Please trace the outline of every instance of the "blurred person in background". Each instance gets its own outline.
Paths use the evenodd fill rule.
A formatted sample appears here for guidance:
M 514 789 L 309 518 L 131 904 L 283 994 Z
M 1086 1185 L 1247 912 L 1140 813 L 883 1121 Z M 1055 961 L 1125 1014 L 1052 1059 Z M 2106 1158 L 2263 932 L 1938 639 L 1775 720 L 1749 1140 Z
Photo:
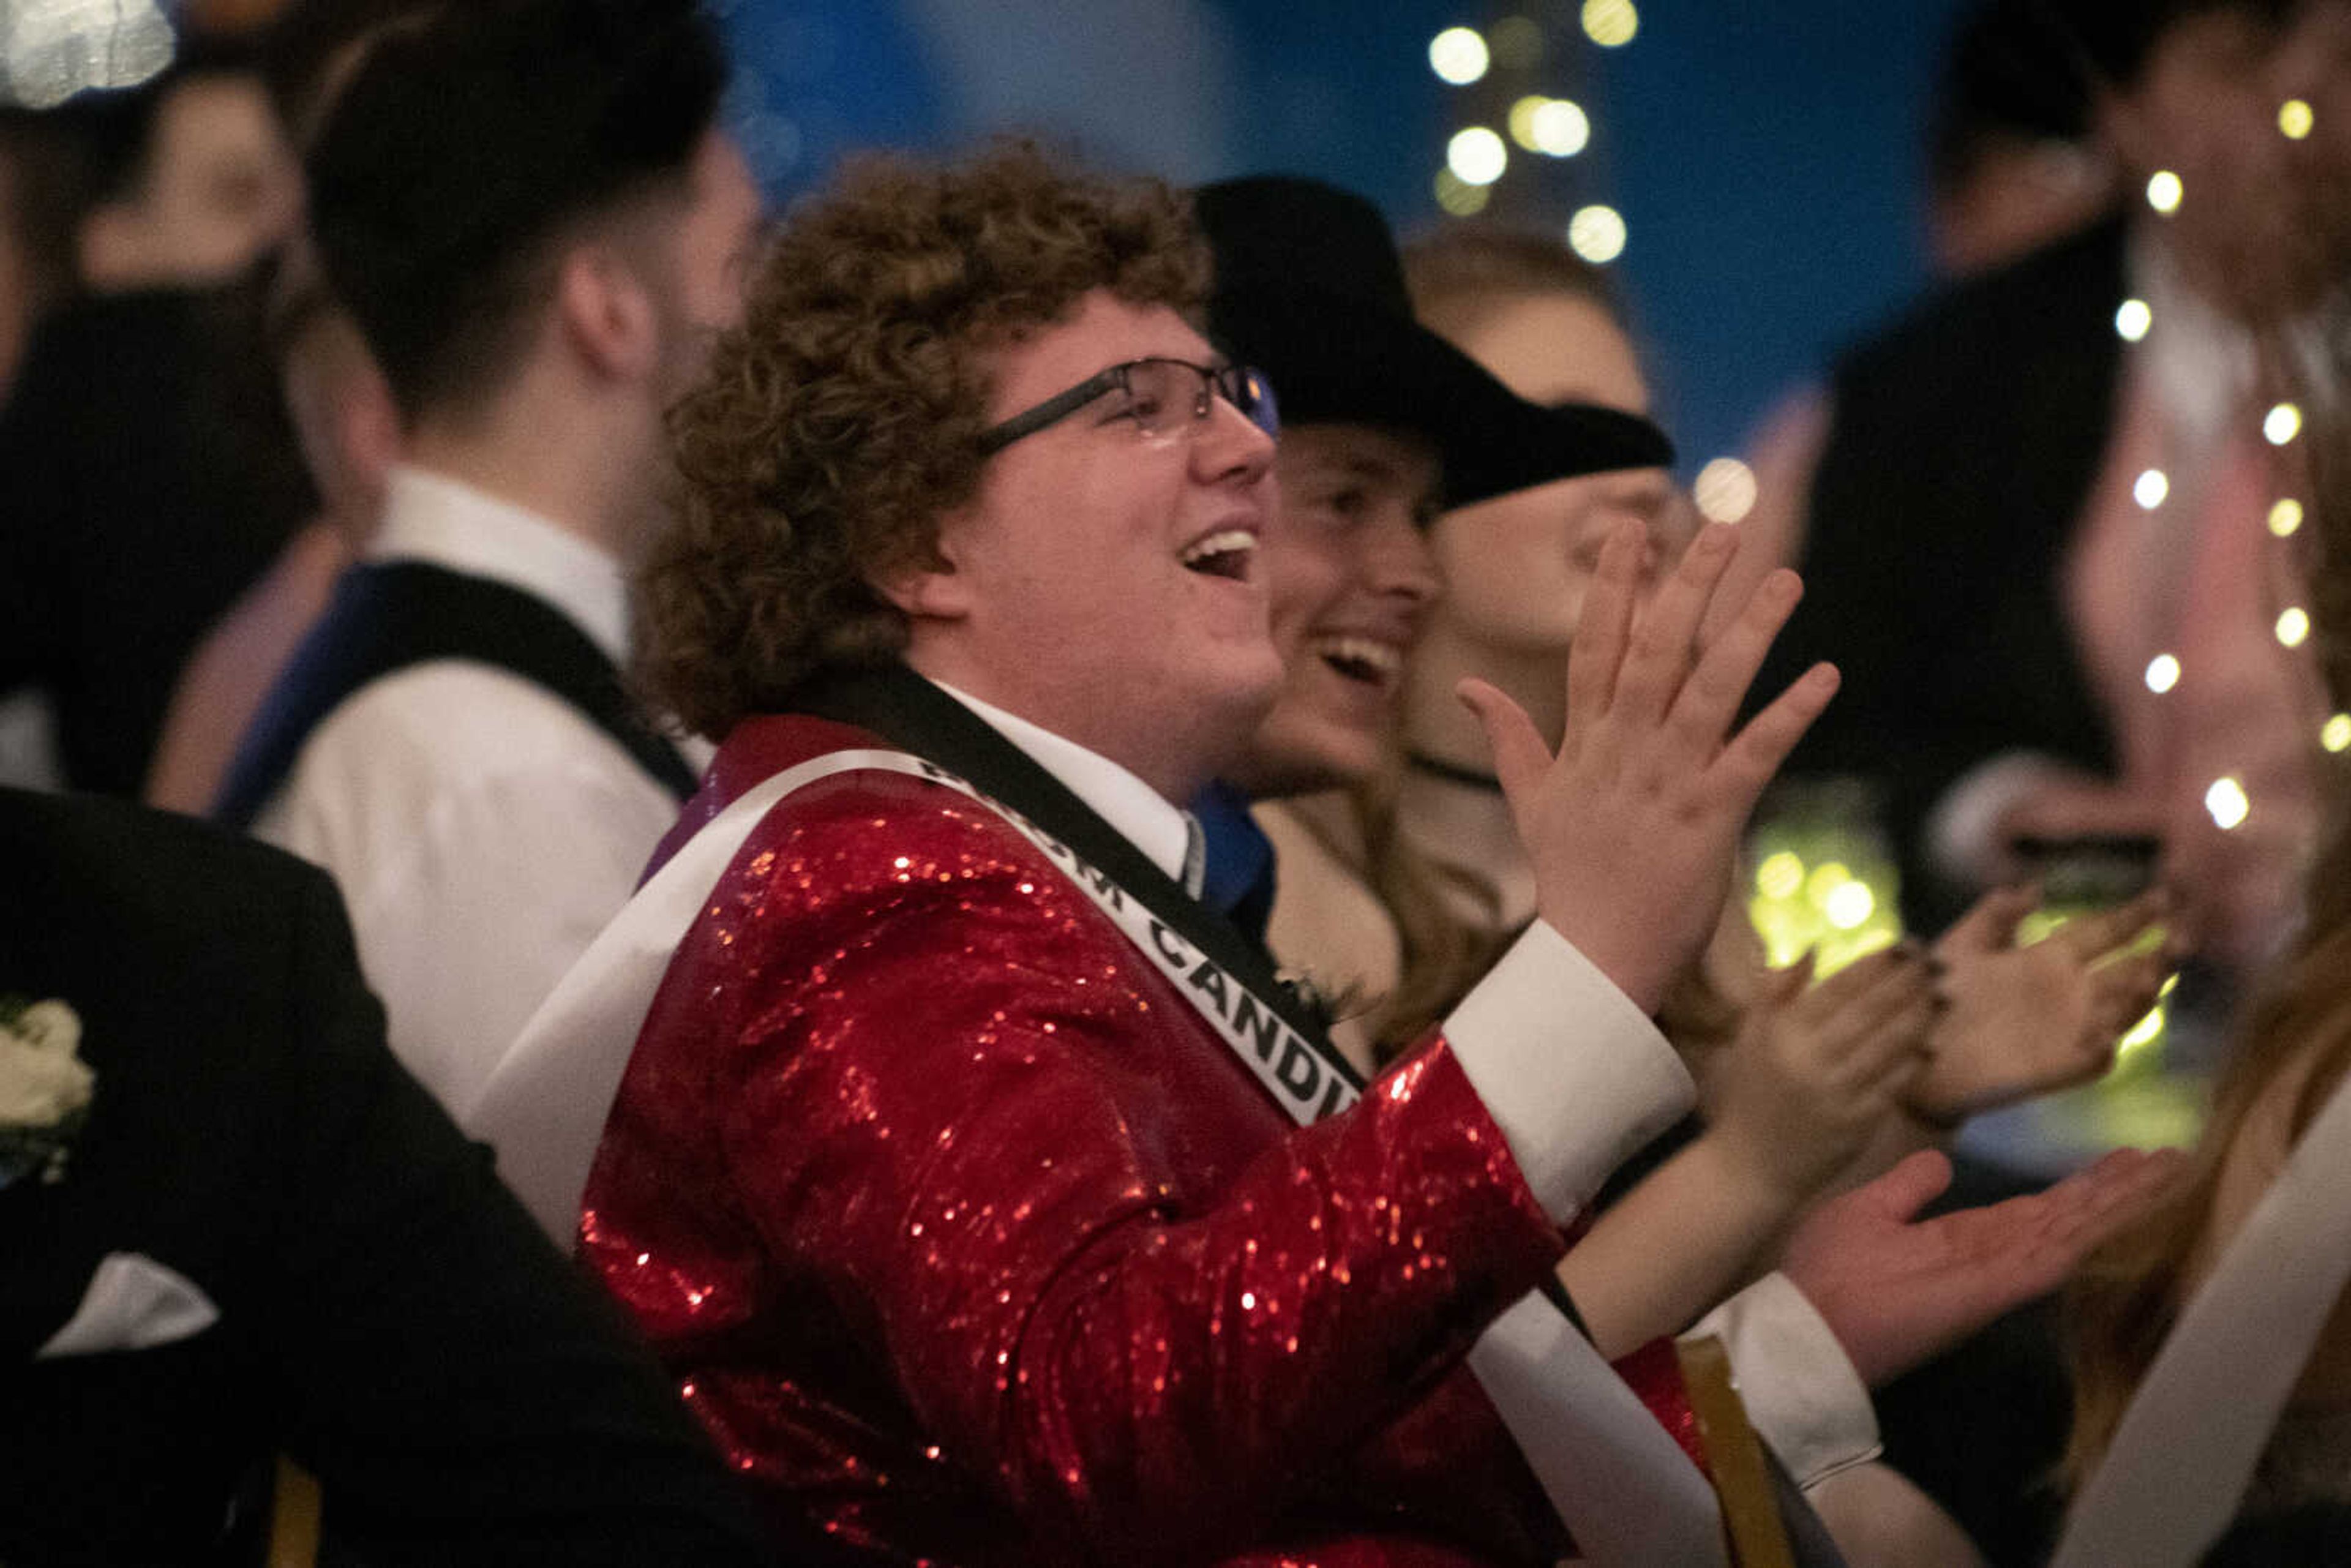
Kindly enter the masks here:
M 262 339 L 255 263 L 290 234 L 300 206 L 293 165 L 268 106 L 254 45 L 192 38 L 169 71 L 142 88 L 90 94 L 23 120 L 39 154 L 27 162 L 37 249 L 70 256 L 70 269 L 47 266 L 47 310 L 0 415 L 0 482 L 10 500 L 0 538 L 0 690 L 36 693 L 54 727 L 54 773 L 71 787 L 128 796 L 141 788 L 179 667 L 207 626 L 262 572 L 316 506 Z
M 1271 935 L 1277 955 L 1365 1010 L 1385 1051 L 1410 1042 L 1531 915 L 1531 873 L 1481 727 L 1454 695 L 1465 677 L 1495 682 L 1546 727 L 1562 724 L 1568 659 L 1603 541 L 1628 520 L 1639 522 L 1663 554 L 1689 535 L 1692 512 L 1663 468 L 1562 479 L 1445 511 L 1426 540 L 1446 588 L 1400 667 L 1392 759 L 1323 771 L 1355 791 L 1259 804 L 1258 815 L 1281 850 Z M 1809 1063 L 1821 1088 L 1804 1115 L 1833 1116 L 1840 1076 L 1868 1056 L 1833 1019 L 1869 976 L 1848 974 L 1798 998 L 1808 967 L 1770 975 L 1742 906 L 1731 901 L 1708 954 L 1669 990 L 1660 1022 L 1700 1078 L 1708 1122 L 1644 1157 L 1611 1190 L 1624 1198 L 1570 1254 L 1561 1272 L 1598 1332 L 1620 1312 L 1686 1322 L 1731 1282 L 1768 1262 L 1817 1187 L 1708 1179 L 1744 1138 L 1763 1063 Z M 1965 1113 L 2087 1078 L 2107 1063 L 2120 1032 L 2147 1009 L 2164 971 L 2161 955 L 2101 964 L 2144 928 L 2152 903 L 2026 952 L 2009 941 L 2031 898 L 2002 893 L 1938 948 L 1931 964 L 1951 1011 L 1917 1025 L 1932 1055 L 1852 1124 L 1785 1134 L 1819 1159 L 1811 1180 L 1849 1182 L 1877 1173 L 1906 1152 L 1938 1143 Z M 1459 224 L 1407 251 L 1415 299 L 1426 320 L 1533 402 L 1647 410 L 1647 382 L 1608 277 L 1552 238 Z M 1951 1522 L 1892 1474 L 1845 1472 L 1817 1501 L 1855 1562 L 1974 1561 Z M 1919 1386 L 1944 1375 L 1935 1369 L 1889 1387 L 1888 1448 L 1946 1492 L 1949 1469 L 1919 1450 Z M 2028 1462 L 1985 1480 L 1970 1521 L 2004 1562 Z M 2043 1376 L 2043 1456 L 2054 1457 L 2063 1407 Z M 1961 1171 L 1964 1197 L 1978 1201 L 2017 1190 Z M 1983 1401 L 2015 1395 L 1971 1362 Z M 1278 591 L 1284 552 L 1268 547 Z M 1257 747 L 1284 740 L 1269 722 Z M 1655 1242 L 1660 1226 L 1676 1227 L 1670 1247 Z M 2044 1334 L 2039 1363 L 2054 1369 Z
M 2191 1014 L 2218 1012 L 2252 967 L 2286 938 L 2313 828 L 2308 676 L 2273 629 L 2294 600 L 2265 520 L 2287 489 L 2264 442 L 2247 322 L 2288 315 L 2318 287 L 2314 265 L 2345 205 L 2298 171 L 2327 157 L 2325 132 L 2301 141 L 2282 131 L 2282 104 L 2297 99 L 2340 117 L 2346 62 L 2330 37 L 2347 9 L 2336 0 L 2171 0 L 2156 5 L 2047 0 L 2093 81 L 2093 121 L 2132 196 L 2124 214 L 1936 296 L 1841 360 L 1818 439 L 1780 443 L 1760 465 L 1766 502 L 1750 522 L 1801 552 L 1813 591 L 1792 622 L 1786 657 L 1837 656 L 1855 682 L 1797 759 L 1797 772 L 1867 779 L 1881 796 L 1913 925 L 1937 930 L 1982 889 L 2031 870 L 2036 855 L 2146 844 L 2217 985 L 2182 992 Z
M 354 320 L 330 298 L 306 246 L 297 247 L 275 286 L 269 332 L 289 413 L 321 505 L 319 513 L 292 538 L 267 570 L 205 634 L 183 669 L 163 723 L 142 797 L 151 804 L 195 815 L 206 812 L 217 796 L 238 743 L 266 695 L 330 601 L 335 583 L 372 537 L 383 511 L 391 474 L 404 446 L 398 410 Z
M 622 903 L 695 781 L 693 768 L 636 713 L 618 673 L 629 652 L 625 572 L 663 523 L 664 408 L 696 374 L 712 332 L 736 319 L 759 204 L 739 154 L 715 124 L 726 66 L 711 23 L 689 0 L 613 7 L 581 0 L 526 0 L 499 7 L 458 6 L 377 37 L 332 102 L 308 152 L 313 230 L 328 287 L 355 322 L 398 407 L 405 449 L 371 539 L 245 734 L 214 811 L 333 871 L 350 903 L 364 969 L 387 1003 L 392 1047 L 444 1103 L 459 1111 L 541 998 Z
M 1949 276 L 1961 276 L 2002 264 L 2077 230 L 2112 211 L 2120 193 L 2112 153 L 2093 135 L 2088 70 L 2069 34 L 2054 22 L 2043 0 L 1980 0 L 1963 16 L 1945 50 L 1930 127 L 1928 157 L 1930 242 L 1937 267 Z
M 305 464 L 319 496 L 319 511 L 288 540 L 276 560 L 226 611 L 193 651 L 174 690 L 143 793 L 150 804 L 201 815 L 215 800 L 236 746 L 292 653 L 326 609 L 336 580 L 364 547 L 381 516 L 390 474 L 404 445 L 398 409 L 356 323 L 332 296 L 306 231 L 278 252 L 268 286 L 266 335 Z M 420 17 L 435 7 L 415 0 L 304 0 L 276 17 L 268 36 L 267 78 L 277 118 L 304 147 L 372 37 L 404 17 Z

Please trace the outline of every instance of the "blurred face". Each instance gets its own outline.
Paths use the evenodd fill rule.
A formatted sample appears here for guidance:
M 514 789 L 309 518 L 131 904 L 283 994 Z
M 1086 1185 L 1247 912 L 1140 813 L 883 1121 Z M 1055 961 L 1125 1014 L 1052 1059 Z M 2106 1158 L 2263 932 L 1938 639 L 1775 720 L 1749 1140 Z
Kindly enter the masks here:
M 2249 319 L 2273 319 L 2304 308 L 2351 267 L 2351 3 L 2314 0 L 2286 25 L 2266 20 L 2254 9 L 2226 8 L 2188 16 L 2164 32 L 2136 82 L 2101 103 L 2102 128 L 2133 173 L 2133 201 L 2151 172 L 2167 169 L 2180 177 L 2183 198 L 2162 229 L 2198 289 Z M 2289 139 L 2279 130 L 2280 105 L 2297 97 L 2313 106 L 2313 131 L 2305 139 Z
M 132 196 L 97 214 L 87 263 L 94 287 L 120 288 L 162 284 L 202 285 L 225 280 L 291 235 L 300 216 L 300 175 L 260 83 L 246 77 L 199 75 L 173 88 L 159 109 L 144 177 Z
M 1280 507 L 1259 553 L 1271 598 L 1271 626 L 1286 671 L 1280 695 L 1231 778 L 1254 796 L 1292 793 L 1356 782 L 1374 769 L 1395 716 L 1405 657 L 1437 594 L 1438 580 L 1423 535 L 1434 514 L 1439 466 L 1432 448 L 1417 438 L 1364 426 L 1312 423 L 1283 430 L 1277 459 Z
M 1113 758 L 1174 799 L 1183 799 L 1233 759 L 1281 681 L 1258 546 L 1273 507 L 1273 442 L 1228 402 L 1212 398 L 1208 418 L 1164 435 L 1143 435 L 1123 394 L 1113 392 L 987 457 L 976 500 L 941 520 L 939 551 L 949 570 L 917 573 L 885 589 L 911 614 L 913 665 Z M 1131 305 L 1102 292 L 1087 296 L 1070 317 L 993 355 L 988 419 L 996 423 L 1052 398 L 1116 363 L 1155 356 L 1211 364 L 1214 350 L 1174 309 Z
M 1430 540 L 1446 593 L 1433 618 L 1451 640 L 1512 656 L 1566 654 L 1603 545 L 1622 519 L 1635 517 L 1649 529 L 1660 559 L 1667 559 L 1690 524 L 1665 470 L 1650 469 L 1558 481 L 1448 512 L 1432 528 Z M 1522 396 L 1538 402 L 1584 402 L 1646 414 L 1650 398 L 1629 341 L 1601 308 L 1571 296 L 1528 296 L 1494 311 L 1459 340 L 1462 348 Z

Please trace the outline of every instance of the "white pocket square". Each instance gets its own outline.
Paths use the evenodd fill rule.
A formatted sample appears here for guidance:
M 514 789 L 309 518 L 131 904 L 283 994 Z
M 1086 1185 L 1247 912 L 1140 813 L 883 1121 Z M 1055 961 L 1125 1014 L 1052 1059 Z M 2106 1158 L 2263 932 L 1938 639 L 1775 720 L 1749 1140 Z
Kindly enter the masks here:
M 219 1321 L 219 1311 L 204 1291 L 180 1273 L 141 1254 L 117 1252 L 103 1258 L 72 1318 L 36 1353 L 36 1360 L 114 1352 L 152 1349 L 193 1337 Z

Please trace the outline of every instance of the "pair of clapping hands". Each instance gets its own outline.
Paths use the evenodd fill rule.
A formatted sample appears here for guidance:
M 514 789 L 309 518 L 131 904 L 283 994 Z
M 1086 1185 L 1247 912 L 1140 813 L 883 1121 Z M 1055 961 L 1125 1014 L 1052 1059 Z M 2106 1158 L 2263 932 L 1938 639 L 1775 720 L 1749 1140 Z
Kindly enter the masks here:
M 1773 570 L 1729 613 L 1713 606 L 1737 548 L 1737 530 L 1717 524 L 1701 531 L 1646 606 L 1640 595 L 1650 545 L 1629 523 L 1606 543 L 1571 653 L 1564 735 L 1555 752 L 1513 700 L 1485 682 L 1465 681 L 1460 695 L 1485 724 L 1503 790 L 1536 875 L 1538 912 L 1641 1007 L 1652 1011 L 1719 921 L 1740 839 L 1758 797 L 1838 687 L 1834 667 L 1816 665 L 1733 734 L 1731 726 L 1768 649 L 1802 591 L 1794 572 Z M 2133 948 L 2163 912 L 2160 894 L 2070 925 L 2030 948 L 2013 941 L 2032 894 L 1995 892 L 1928 951 L 1907 946 L 1864 959 L 1815 986 L 1805 964 L 1776 976 L 1750 1011 L 1710 1096 L 1717 1123 L 1740 1138 L 1758 1179 L 1780 1185 L 1797 1207 L 1845 1170 L 1893 1116 L 1938 1122 L 2094 1076 L 2110 1059 L 2117 1035 L 2152 1004 L 2171 954 Z M 2090 1249 L 2145 1211 L 2168 1181 L 2176 1160 L 2124 1151 L 2039 1195 L 1917 1223 L 1912 1218 L 1949 1183 L 1949 1163 L 1932 1151 L 1912 1156 L 1865 1186 L 1819 1205 L 1788 1241 L 1782 1265 L 1830 1322 L 1866 1380 L 1876 1382 L 1934 1353 L 2004 1309 L 2054 1287 Z

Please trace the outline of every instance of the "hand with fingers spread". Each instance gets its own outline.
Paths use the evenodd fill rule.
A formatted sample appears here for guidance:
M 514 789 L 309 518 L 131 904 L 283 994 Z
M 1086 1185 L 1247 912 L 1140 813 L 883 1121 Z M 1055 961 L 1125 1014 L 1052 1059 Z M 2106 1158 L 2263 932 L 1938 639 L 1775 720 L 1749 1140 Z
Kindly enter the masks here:
M 1757 796 L 1836 690 L 1834 669 L 1817 665 L 1726 741 L 1765 652 L 1796 602 L 1801 587 L 1792 571 L 1768 575 L 1706 647 L 1698 633 L 1737 546 L 1736 529 L 1719 524 L 1701 530 L 1645 611 L 1635 612 L 1645 541 L 1640 526 L 1627 522 L 1606 543 L 1570 650 L 1564 734 L 1555 753 L 1516 702 L 1488 683 L 1465 680 L 1459 691 L 1485 726 L 1505 797 L 1536 875 L 1538 913 L 1646 1010 L 1655 1011 L 1671 977 L 1698 953 L 1718 919 L 1729 862 Z
M 2181 955 L 2168 943 L 2141 949 L 2169 911 L 2169 900 L 2159 888 L 2113 909 L 2074 918 L 2030 947 L 2015 944 L 2016 927 L 2038 903 L 2035 891 L 2024 887 L 1990 893 L 1935 944 L 1949 1008 L 1931 1031 L 1932 1062 L 1911 1088 L 1908 1104 L 1919 1114 L 1939 1124 L 2095 1078 L 2111 1065 L 2120 1036 L 2153 1007 L 2164 979 Z
M 1905 945 L 1865 957 L 1817 985 L 1811 984 L 1811 956 L 1769 977 L 1742 1022 L 1739 1038 L 1708 1074 L 1708 1137 L 1719 1140 L 1738 1170 L 1792 1205 L 1808 1200 L 1853 1161 L 1873 1134 L 1895 1113 L 1925 1063 L 1923 1047 L 1939 1008 L 1931 965 L 1917 948 Z
M 2122 1150 L 2044 1191 L 1921 1221 L 1913 1218 L 1950 1183 L 1950 1162 L 1936 1150 L 1915 1154 L 1873 1182 L 1820 1204 L 1792 1236 L 1780 1265 L 1831 1327 L 1865 1383 L 1876 1387 L 1956 1343 L 2006 1312 L 2056 1289 L 2095 1247 L 2146 1214 L 2164 1195 L 2186 1163 L 2177 1153 Z

